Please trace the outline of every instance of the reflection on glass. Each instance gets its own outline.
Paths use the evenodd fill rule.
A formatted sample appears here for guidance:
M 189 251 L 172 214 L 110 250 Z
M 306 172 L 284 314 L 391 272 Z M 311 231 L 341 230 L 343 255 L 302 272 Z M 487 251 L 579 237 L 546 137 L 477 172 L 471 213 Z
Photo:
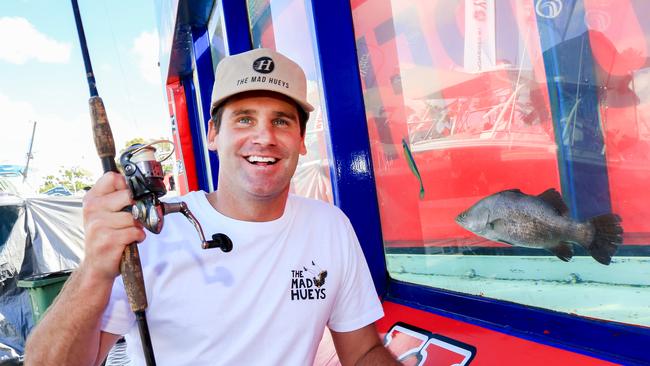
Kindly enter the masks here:
M 303 1 L 293 0 L 247 0 L 248 10 L 254 47 L 262 47 L 274 49 L 284 54 L 299 64 L 305 72 L 307 77 L 307 100 L 316 108 L 310 115 L 305 134 L 305 142 L 308 153 L 300 158 L 292 183 L 292 192 L 304 196 L 332 202 L 332 193 L 325 137 L 325 131 L 318 84 L 318 77 L 314 56 L 314 48 L 308 23 L 309 17 L 305 9 Z
M 612 2 L 593 0 L 566 2 L 564 7 L 536 6 L 540 2 L 439 0 L 435 1 L 351 0 L 357 47 L 388 268 L 391 276 L 401 280 L 583 315 L 650 326 L 650 306 L 638 289 L 649 286 L 650 223 L 645 219 L 650 201 L 650 191 L 641 187 L 650 180 L 650 166 L 641 163 L 650 157 L 649 130 L 643 109 L 650 102 L 650 73 L 647 68 L 648 26 L 649 3 L 637 1 Z M 479 222 L 471 229 L 455 221 L 473 206 L 472 217 Z M 611 24 L 612 19 L 634 19 L 623 28 Z M 486 197 L 497 197 L 498 204 L 480 205 Z
M 223 34 L 223 21 L 220 9 L 221 5 L 221 1 L 217 1 L 215 5 L 212 9 L 208 24 L 208 33 L 210 36 L 210 48 L 213 67 L 215 71 L 219 62 L 226 56 L 225 47 L 225 40 Z

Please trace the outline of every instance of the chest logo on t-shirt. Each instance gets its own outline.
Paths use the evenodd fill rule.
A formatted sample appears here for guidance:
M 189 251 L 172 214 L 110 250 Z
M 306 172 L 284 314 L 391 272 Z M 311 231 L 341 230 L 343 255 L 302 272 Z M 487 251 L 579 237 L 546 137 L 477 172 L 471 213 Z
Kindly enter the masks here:
M 327 274 L 327 270 L 322 269 L 313 261 L 311 261 L 311 265 L 302 267 L 302 269 L 295 270 L 291 270 L 291 290 L 290 292 L 292 301 L 303 300 L 317 300 L 326 298 L 325 285 Z

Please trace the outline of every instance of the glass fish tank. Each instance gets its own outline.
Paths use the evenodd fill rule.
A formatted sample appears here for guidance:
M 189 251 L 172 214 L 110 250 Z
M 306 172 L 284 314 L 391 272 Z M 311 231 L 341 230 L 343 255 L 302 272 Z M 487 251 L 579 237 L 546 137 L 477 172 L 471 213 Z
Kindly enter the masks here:
M 640 0 L 604 1 L 558 1 L 368 0 L 361 2 L 351 0 L 359 66 L 362 81 L 386 259 L 390 276 L 397 280 L 587 317 L 650 327 L 650 219 L 650 70 L 650 2 Z

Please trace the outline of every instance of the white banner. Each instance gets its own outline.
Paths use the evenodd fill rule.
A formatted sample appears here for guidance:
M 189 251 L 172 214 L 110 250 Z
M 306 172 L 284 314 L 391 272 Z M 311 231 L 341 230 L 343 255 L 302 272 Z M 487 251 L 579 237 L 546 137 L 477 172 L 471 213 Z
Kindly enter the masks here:
M 495 12 L 495 5 L 494 0 L 465 0 L 465 32 L 464 55 L 464 67 L 466 72 L 479 72 L 492 69 L 494 68 L 496 59 L 496 35 Z

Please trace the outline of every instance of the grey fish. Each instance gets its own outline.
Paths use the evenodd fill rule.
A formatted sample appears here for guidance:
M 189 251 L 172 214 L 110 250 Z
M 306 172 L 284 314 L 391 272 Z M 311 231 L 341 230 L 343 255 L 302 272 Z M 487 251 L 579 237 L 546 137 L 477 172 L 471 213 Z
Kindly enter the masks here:
M 578 222 L 568 216 L 568 209 L 559 192 L 554 189 L 550 189 L 537 196 L 527 195 L 516 189 L 496 193 L 482 199 L 456 217 L 456 222 L 464 228 L 482 237 L 495 241 L 515 246 L 546 249 L 564 261 L 569 261 L 573 255 L 572 244 L 578 244 L 585 248 L 595 260 L 604 265 L 609 265 L 612 256 L 622 242 L 623 229 L 619 215 L 610 213 L 594 217 L 584 222 Z

